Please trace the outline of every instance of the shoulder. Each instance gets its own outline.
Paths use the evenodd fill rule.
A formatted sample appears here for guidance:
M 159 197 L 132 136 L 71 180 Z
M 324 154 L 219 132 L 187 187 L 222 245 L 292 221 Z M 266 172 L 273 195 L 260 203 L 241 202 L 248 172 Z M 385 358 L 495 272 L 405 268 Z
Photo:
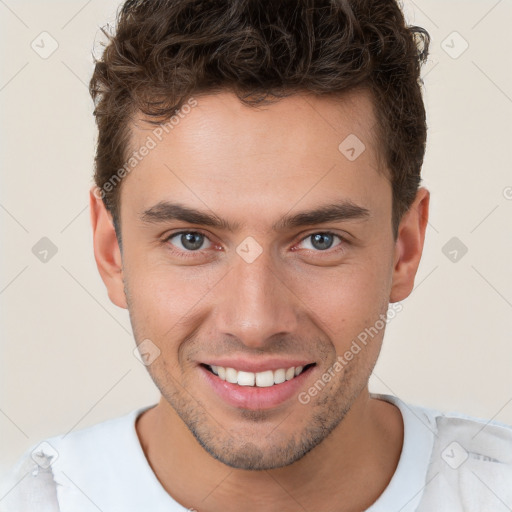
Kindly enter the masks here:
M 441 410 L 404 402 L 396 396 L 383 394 L 372 393 L 371 397 L 391 402 L 399 408 L 406 424 L 412 423 L 410 418 L 413 418 L 415 423 L 421 424 L 433 434 L 434 440 L 434 446 L 441 445 L 446 442 L 446 448 L 452 442 L 459 443 L 470 457 L 478 459 L 486 457 L 498 461 L 503 464 L 512 464 L 512 426 L 492 419 L 486 419 L 451 411 L 446 412 Z
M 442 511 L 449 510 L 478 510 L 509 511 L 512 507 L 512 426 L 496 421 L 476 417 L 456 412 L 444 412 L 434 409 L 417 406 L 411 406 L 417 414 L 427 419 L 432 429 L 433 443 L 423 496 L 418 512 L 434 510 Z
M 455 412 L 447 412 L 433 411 L 436 426 L 433 457 L 437 457 L 446 466 L 453 470 L 463 466 L 467 461 L 472 462 L 477 461 L 487 463 L 484 467 L 495 467 L 499 469 L 508 470 L 512 469 L 512 426 L 497 421 L 475 417 Z
M 98 479 L 90 478 L 95 468 L 100 468 L 103 475 L 122 466 L 124 460 L 132 457 L 136 440 L 135 423 L 136 417 L 147 408 L 135 410 L 121 417 L 105 421 L 89 427 L 58 436 L 51 437 L 30 447 L 11 470 L 0 486 L 0 494 L 3 498 L 0 502 L 0 512 L 18 512 L 22 510 L 37 510 L 41 512 L 59 512 L 59 505 L 63 497 L 77 492 L 77 487 L 73 482 L 77 480 L 93 487 Z M 91 493 L 96 490 L 91 488 Z
M 55 459 L 56 464 L 61 464 L 73 460 L 77 457 L 82 461 L 92 456 L 98 461 L 98 457 L 102 458 L 102 455 L 109 455 L 114 451 L 118 450 L 130 445 L 136 439 L 135 422 L 139 414 L 148 408 L 144 408 L 132 411 L 122 416 L 104 421 L 83 429 L 75 430 L 66 434 L 49 438 L 44 443 L 50 446 L 57 451 Z

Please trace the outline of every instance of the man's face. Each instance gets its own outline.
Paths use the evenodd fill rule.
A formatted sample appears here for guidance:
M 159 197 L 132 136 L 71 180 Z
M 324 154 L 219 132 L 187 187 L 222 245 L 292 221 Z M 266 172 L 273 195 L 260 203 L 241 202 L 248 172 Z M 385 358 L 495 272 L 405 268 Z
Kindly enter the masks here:
M 226 93 L 196 97 L 198 102 L 126 178 L 122 186 L 120 218 L 123 243 L 123 279 L 130 316 L 137 343 L 148 339 L 162 352 L 147 368 L 164 397 L 207 451 L 225 464 L 246 469 L 268 469 L 292 464 L 323 440 L 340 422 L 365 387 L 379 353 L 384 329 L 380 330 L 342 370 L 332 371 L 338 356 L 343 356 L 361 332 L 375 325 L 389 307 L 395 250 L 391 224 L 392 190 L 385 172 L 378 172 L 373 113 L 368 95 L 359 92 L 338 100 L 297 95 L 259 109 L 244 107 L 234 95 Z M 260 388 L 226 384 L 203 365 L 222 360 L 236 367 L 234 359 L 260 363 L 285 368 L 294 361 L 312 364 L 297 380 Z M 219 227 L 170 218 L 171 209 L 154 207 L 165 202 L 197 210 L 226 222 Z M 296 216 L 300 213 L 340 205 L 341 218 L 306 219 Z M 132 149 L 142 147 L 154 128 L 140 121 L 133 128 Z M 331 368 L 330 378 L 308 402 L 299 399 Z M 366 149 L 355 159 L 362 146 L 351 151 L 355 134 Z M 349 148 L 338 147 L 350 135 Z M 282 222 L 294 216 L 295 223 Z M 287 385 L 289 392 L 277 390 Z

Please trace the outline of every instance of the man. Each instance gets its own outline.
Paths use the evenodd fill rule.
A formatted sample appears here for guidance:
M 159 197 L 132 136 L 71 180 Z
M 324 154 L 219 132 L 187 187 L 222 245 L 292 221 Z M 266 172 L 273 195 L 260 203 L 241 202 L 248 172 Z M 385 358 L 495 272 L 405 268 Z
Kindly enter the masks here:
M 26 454 L 13 472 L 11 488 L 0 504 L 1 510 L 88 511 L 319 511 L 498 511 L 512 508 L 512 429 L 508 426 L 406 404 L 396 397 L 369 393 L 368 381 L 379 354 L 387 321 L 401 310 L 400 302 L 410 295 L 423 248 L 430 193 L 419 184 L 426 139 L 426 123 L 419 78 L 420 66 L 428 52 L 429 34 L 417 27 L 407 27 L 396 1 L 297 0 L 290 2 L 179 0 L 127 1 L 120 12 L 117 29 L 96 68 L 90 85 L 99 129 L 95 181 L 90 197 L 95 259 L 112 303 L 129 310 L 134 336 L 144 363 L 162 395 L 158 404 L 81 431 L 51 438 Z

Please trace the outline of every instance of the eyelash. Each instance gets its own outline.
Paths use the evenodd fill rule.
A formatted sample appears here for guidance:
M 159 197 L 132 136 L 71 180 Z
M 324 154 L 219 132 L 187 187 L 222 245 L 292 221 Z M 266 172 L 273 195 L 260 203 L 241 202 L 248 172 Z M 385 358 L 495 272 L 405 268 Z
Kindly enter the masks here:
M 164 239 L 163 243 L 167 245 L 173 253 L 185 258 L 192 257 L 203 251 L 201 250 L 192 251 L 188 250 L 175 249 L 169 242 L 173 238 L 179 235 L 188 234 L 199 234 L 203 236 L 211 242 L 208 236 L 200 231 L 196 231 L 189 230 L 187 231 L 181 231 L 171 234 Z M 336 233 L 326 230 L 328 231 L 316 231 L 309 234 L 300 239 L 299 242 L 300 243 L 316 234 L 330 235 L 339 239 L 340 243 L 332 248 L 323 251 L 319 250 L 313 250 L 313 252 L 320 253 L 325 253 L 332 254 L 345 249 L 344 245 L 348 244 L 347 239 Z M 307 249 L 305 250 L 311 251 L 311 249 Z

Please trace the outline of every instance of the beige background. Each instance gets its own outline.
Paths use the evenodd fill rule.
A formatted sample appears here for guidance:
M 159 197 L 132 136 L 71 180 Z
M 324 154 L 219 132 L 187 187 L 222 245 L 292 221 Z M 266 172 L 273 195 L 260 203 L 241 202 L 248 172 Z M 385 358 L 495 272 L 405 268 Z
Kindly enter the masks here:
M 127 312 L 111 305 L 93 260 L 87 196 L 91 182 L 95 129 L 87 86 L 92 70 L 91 48 L 99 26 L 113 20 L 118 1 L 44 1 L 0 0 L 1 68 L 0 74 L 1 144 L 0 224 L 2 232 L 0 259 L 1 364 L 0 427 L 0 477 L 26 448 L 43 438 L 81 428 L 156 401 L 158 395 L 145 369 L 133 355 L 134 344 Z M 424 167 L 424 183 L 432 191 L 431 220 L 416 289 L 404 303 L 404 309 L 388 327 L 382 355 L 371 381 L 371 391 L 395 394 L 407 401 L 512 423 L 512 321 L 512 179 L 511 164 L 512 68 L 510 64 L 508 31 L 512 13 L 511 0 L 448 1 L 444 0 L 404 1 L 408 22 L 426 27 L 432 36 L 431 57 L 424 71 L 429 129 L 428 149 Z M 59 251 L 44 264 L 33 254 L 32 247 L 43 237 L 49 238 Z M 444 245 L 456 236 L 469 250 L 454 263 L 443 252 Z M 50 36 L 37 37 L 45 30 L 58 42 L 58 49 L 45 60 L 31 48 L 32 41 L 51 50 Z M 455 59 L 464 47 L 464 39 L 470 47 Z

